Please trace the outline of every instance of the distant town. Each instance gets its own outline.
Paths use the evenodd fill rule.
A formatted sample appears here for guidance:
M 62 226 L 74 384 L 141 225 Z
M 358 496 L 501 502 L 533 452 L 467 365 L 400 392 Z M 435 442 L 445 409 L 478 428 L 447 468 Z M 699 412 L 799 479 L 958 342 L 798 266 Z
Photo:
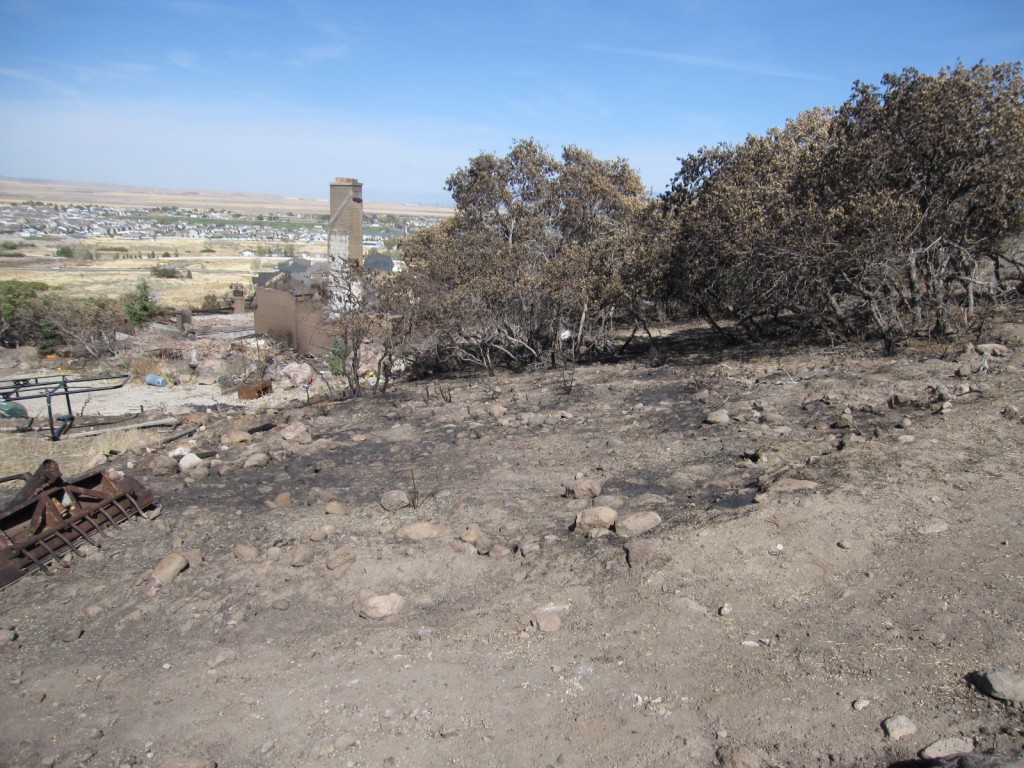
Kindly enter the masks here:
M 122 240 L 152 241 L 170 238 L 184 238 L 200 240 L 233 240 L 251 242 L 293 243 L 308 246 L 327 245 L 327 214 L 317 215 L 287 213 L 240 213 L 221 210 L 175 207 L 143 208 L 116 207 L 90 204 L 60 204 L 32 201 L 0 204 L 0 237 L 29 241 L 68 241 L 109 237 Z M 436 218 L 387 214 L 364 214 L 364 250 L 389 249 L 398 238 L 437 222 Z

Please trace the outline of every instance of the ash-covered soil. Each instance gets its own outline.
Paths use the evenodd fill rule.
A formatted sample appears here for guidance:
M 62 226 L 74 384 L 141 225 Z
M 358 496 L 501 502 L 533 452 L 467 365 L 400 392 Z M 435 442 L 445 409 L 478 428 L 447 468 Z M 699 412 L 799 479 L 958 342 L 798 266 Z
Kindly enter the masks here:
M 399 385 L 388 397 L 285 406 L 265 413 L 209 414 L 190 447 L 207 458 L 187 472 L 173 472 L 166 450 L 112 458 L 110 467 L 136 476 L 154 491 L 160 513 L 124 527 L 67 567 L 30 575 L 1 592 L 0 764 L 14 766 L 887 766 L 911 760 L 936 740 L 960 737 L 976 751 L 1024 751 L 1023 710 L 979 691 L 975 675 L 990 668 L 1024 668 L 1024 423 L 1024 383 L 1018 358 L 936 349 L 889 357 L 850 348 L 772 352 L 718 348 L 699 332 L 687 331 L 660 366 L 641 360 L 578 368 L 571 383 L 559 370 Z M 152 568 L 176 551 L 189 566 L 155 589 Z M 615 531 L 585 533 L 597 506 L 616 511 Z M 911 720 L 917 730 L 896 740 L 881 724 L 895 714 Z M 404 491 L 411 505 L 388 510 L 380 502 L 387 491 Z

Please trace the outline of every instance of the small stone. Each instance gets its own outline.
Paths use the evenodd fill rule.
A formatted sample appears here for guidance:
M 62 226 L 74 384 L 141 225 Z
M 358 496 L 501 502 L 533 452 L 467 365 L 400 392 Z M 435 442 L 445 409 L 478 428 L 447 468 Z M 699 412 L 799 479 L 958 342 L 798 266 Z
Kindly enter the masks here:
M 495 403 L 487 407 L 487 412 L 494 418 L 500 418 L 507 414 L 507 408 L 501 404 Z
M 276 610 L 283 611 L 287 611 L 290 607 L 290 601 L 286 599 L 281 598 L 276 600 L 272 603 L 272 607 Z
M 364 618 L 379 619 L 391 616 L 401 611 L 405 605 L 405 599 L 397 593 L 392 593 L 385 595 L 371 595 L 357 601 L 357 609 L 360 616 Z
M 179 470 L 184 473 L 189 471 L 201 465 L 203 460 L 194 453 L 190 452 L 182 456 L 178 463 Z
M 354 550 L 351 546 L 346 546 L 335 550 L 328 555 L 326 562 L 326 567 L 330 570 L 335 570 L 351 563 L 357 558 Z
M 252 562 L 259 558 L 259 550 L 255 547 L 243 544 L 236 544 L 232 550 L 234 557 L 241 562 Z
M 841 540 L 837 542 L 837 546 L 841 549 L 845 550 L 849 550 L 851 548 L 851 544 L 845 540 Z
M 587 477 L 581 477 L 569 481 L 564 484 L 565 491 L 564 495 L 569 498 L 582 499 L 591 499 L 600 495 L 601 491 L 601 485 L 597 480 Z
M 73 642 L 78 639 L 84 634 L 84 630 L 79 627 L 74 627 L 64 632 L 61 636 L 61 641 L 66 643 Z
M 858 698 L 852 702 L 852 708 L 857 711 L 861 711 L 868 707 L 871 703 L 870 699 L 862 698 Z
M 219 648 L 207 659 L 207 668 L 214 669 L 224 664 L 237 660 L 238 656 L 237 651 L 232 648 Z
M 730 423 L 730 415 L 727 409 L 718 409 L 705 415 L 703 423 L 710 425 L 722 425 Z
M 284 508 L 290 506 L 292 503 L 292 495 L 290 491 L 285 491 L 276 495 L 273 500 L 273 503 L 276 508 Z
M 627 562 L 630 568 L 635 568 L 643 566 L 649 559 L 654 549 L 653 544 L 649 541 L 633 541 L 628 543 L 624 547 L 627 558 Z
M 511 554 L 511 549 L 505 545 L 499 544 L 494 544 L 486 554 L 490 557 L 503 557 Z
M 721 768 L 759 768 L 762 764 L 761 759 L 749 749 L 743 746 L 729 745 L 724 745 L 719 747 L 716 753 Z
M 404 490 L 390 490 L 383 493 L 380 498 L 380 505 L 387 511 L 395 511 L 407 507 L 411 505 L 410 499 Z
M 902 715 L 896 715 L 890 717 L 883 721 L 882 727 L 888 737 L 893 740 L 898 740 L 902 738 L 916 733 L 917 729 L 917 725 L 907 717 Z
M 265 755 L 269 753 L 277 746 L 277 742 L 273 740 L 266 740 L 260 748 L 260 754 Z
M 256 452 L 248 457 L 243 464 L 243 468 L 261 468 L 267 466 L 270 461 L 270 457 L 267 453 L 261 452 Z
M 444 528 L 434 523 L 427 521 L 417 521 L 401 527 L 395 531 L 395 537 L 402 541 L 417 542 L 442 536 L 446 533 Z
M 577 514 L 575 524 L 575 531 L 582 533 L 588 533 L 593 530 L 608 530 L 616 523 L 617 513 L 612 507 L 591 507 L 581 511 Z
M 237 444 L 252 441 L 252 435 L 244 430 L 231 430 L 222 437 L 222 442 L 228 445 Z
M 173 552 L 161 559 L 154 568 L 146 587 L 146 594 L 151 597 L 156 595 L 161 588 L 171 583 L 181 571 L 188 567 L 188 561 L 181 553 Z
M 994 668 L 982 672 L 978 677 L 978 687 L 984 693 L 995 698 L 1016 703 L 1024 703 L 1024 671 L 1012 668 Z
M 702 615 L 708 615 L 709 612 L 707 608 L 690 597 L 685 596 L 677 599 L 675 604 L 680 608 Z
M 469 523 L 466 527 L 460 537 L 461 542 L 474 543 L 484 535 L 480 526 L 475 523 Z
M 638 536 L 651 530 L 661 524 L 662 520 L 661 516 L 651 510 L 630 515 L 616 522 L 615 527 L 615 531 L 618 535 L 626 538 Z
M 312 560 L 312 550 L 308 547 L 303 545 L 298 547 L 293 551 L 290 562 L 291 566 L 296 568 L 305 566 Z
M 945 521 L 938 520 L 918 528 L 921 534 L 936 534 L 948 530 L 949 526 Z
M 348 510 L 342 502 L 335 500 L 330 500 L 325 505 L 325 514 L 333 516 L 342 516 L 347 514 Z
M 197 757 L 188 757 L 180 759 L 172 759 L 164 761 L 158 764 L 155 768 L 217 768 L 217 763 L 212 760 L 208 760 Z
M 531 620 L 531 625 L 539 631 L 547 633 L 552 633 L 559 630 L 562 624 L 561 611 L 557 608 L 548 607 L 535 610 Z
M 730 603 L 724 603 L 718 610 L 718 615 L 724 617 L 731 615 L 733 613 L 733 609 Z
M 85 612 L 86 617 L 91 618 L 96 618 L 102 614 L 104 610 L 102 606 L 97 604 L 92 604 L 86 607 Z
M 336 526 L 327 524 L 322 526 L 311 534 L 309 538 L 310 541 L 316 543 L 322 542 L 332 536 L 336 531 Z
M 287 441 L 305 445 L 311 443 L 313 439 L 306 425 L 299 423 L 293 423 L 282 428 L 280 434 L 281 438 Z
M 916 437 L 914 435 L 904 434 L 898 436 L 898 442 L 902 444 L 907 444 L 912 443 L 916 441 Z
M 939 759 L 961 754 L 967 754 L 974 751 L 974 745 L 972 741 L 968 739 L 960 737 L 948 737 L 933 742 L 920 751 L 920 756 L 925 759 Z

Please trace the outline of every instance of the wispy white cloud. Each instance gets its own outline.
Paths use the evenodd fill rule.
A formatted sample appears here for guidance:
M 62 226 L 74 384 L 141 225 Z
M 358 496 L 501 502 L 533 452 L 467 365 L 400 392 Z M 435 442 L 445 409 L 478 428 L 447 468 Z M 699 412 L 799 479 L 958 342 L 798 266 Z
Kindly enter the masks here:
M 63 96 L 76 97 L 80 95 L 76 90 L 58 82 L 33 73 L 22 70 L 5 67 L 0 67 L 0 78 L 19 81 L 43 87 L 55 93 Z
M 753 62 L 682 53 L 613 46 L 592 43 L 581 46 L 585 50 L 619 56 L 651 59 L 673 63 L 685 66 L 735 72 L 770 77 L 826 82 L 831 79 L 827 76 Z

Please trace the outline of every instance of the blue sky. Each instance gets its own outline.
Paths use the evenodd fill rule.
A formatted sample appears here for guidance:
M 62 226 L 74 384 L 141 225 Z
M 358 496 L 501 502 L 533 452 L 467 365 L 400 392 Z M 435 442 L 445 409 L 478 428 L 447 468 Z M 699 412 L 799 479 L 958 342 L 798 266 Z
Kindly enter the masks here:
M 740 141 L 812 106 L 838 104 L 848 96 L 853 81 L 878 82 L 883 74 L 913 67 L 930 74 L 957 61 L 994 63 L 1024 58 L 1024 3 L 1019 0 L 866 0 L 839 3 L 805 0 L 695 2 L 690 0 L 467 2 L 308 0 L 0 0 L 0 176 L 323 197 L 334 175 L 362 179 L 366 199 L 429 203 L 447 201 L 444 178 L 480 151 L 504 152 L 518 138 L 533 137 L 557 153 L 566 143 L 586 147 L 600 157 L 627 157 L 656 194 L 664 190 L 678 166 L 677 158 L 711 143 Z

